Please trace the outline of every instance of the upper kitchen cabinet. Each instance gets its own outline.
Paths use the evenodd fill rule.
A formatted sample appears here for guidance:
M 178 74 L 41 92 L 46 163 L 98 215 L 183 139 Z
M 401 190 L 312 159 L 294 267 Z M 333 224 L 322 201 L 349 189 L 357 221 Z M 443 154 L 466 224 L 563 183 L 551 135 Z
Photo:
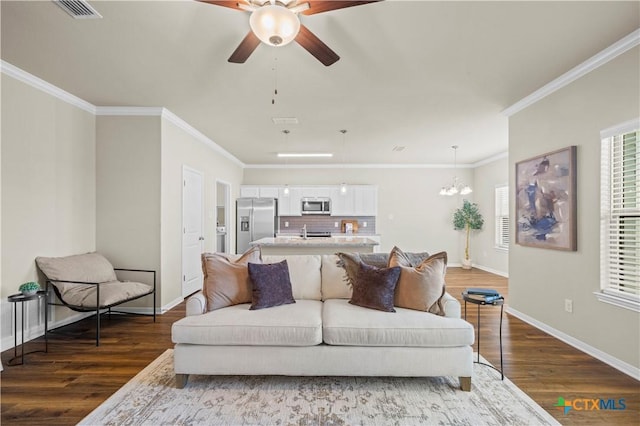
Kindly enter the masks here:
M 377 187 L 366 185 L 352 187 L 356 214 L 359 216 L 376 216 L 378 203 L 377 196 Z
M 285 195 L 285 189 L 285 187 L 278 188 L 278 216 L 301 216 L 301 195 L 302 193 L 301 188 L 295 187 L 289 187 L 289 193 Z
M 332 194 L 333 187 L 329 186 L 305 186 L 301 187 L 301 196 L 303 198 L 331 198 Z
M 240 197 L 243 198 L 253 197 L 254 198 L 279 198 L 279 188 L 275 186 L 267 186 L 245 185 L 240 186 Z
M 332 191 L 331 197 L 332 203 L 332 216 L 377 216 L 377 187 L 369 185 L 348 185 L 345 193 L 342 193 L 338 185 Z

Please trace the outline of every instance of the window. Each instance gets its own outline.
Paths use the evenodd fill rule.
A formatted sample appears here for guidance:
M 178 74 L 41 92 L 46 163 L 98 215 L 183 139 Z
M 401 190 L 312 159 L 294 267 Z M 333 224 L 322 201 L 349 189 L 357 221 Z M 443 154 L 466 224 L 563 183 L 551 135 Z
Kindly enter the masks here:
M 496 219 L 495 232 L 495 247 L 504 250 L 508 250 L 509 244 L 509 194 L 508 187 L 506 184 L 495 187 L 495 215 Z
M 602 144 L 601 169 L 601 291 L 596 293 L 599 300 L 640 312 L 640 165 L 639 161 L 640 143 L 640 120 L 634 120 L 601 132 Z

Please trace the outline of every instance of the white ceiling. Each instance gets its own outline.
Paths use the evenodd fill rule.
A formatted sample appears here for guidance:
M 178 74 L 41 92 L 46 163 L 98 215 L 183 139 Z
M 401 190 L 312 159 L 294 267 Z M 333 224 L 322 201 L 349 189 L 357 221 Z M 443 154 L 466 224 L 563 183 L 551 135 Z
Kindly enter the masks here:
M 192 1 L 96 1 L 91 3 L 104 18 L 99 20 L 74 20 L 51 1 L 1 1 L 2 59 L 95 105 L 165 107 L 247 164 L 286 164 L 274 156 L 277 151 L 327 151 L 335 153 L 334 159 L 302 160 L 310 164 L 343 163 L 452 164 L 454 144 L 459 145 L 458 163 L 473 163 L 507 151 L 507 118 L 499 112 L 640 27 L 640 2 L 482 2 L 388 1 L 301 17 L 301 21 L 342 58 L 327 68 L 295 43 L 279 48 L 260 45 L 245 64 L 228 64 L 227 59 L 248 31 L 248 13 Z M 298 117 L 298 125 L 274 125 L 271 117 Z M 406 146 L 402 152 L 391 151 L 396 146 Z M 287 140 L 281 130 L 292 130 Z M 344 141 L 339 129 L 348 129 Z M 278 93 L 272 102 L 276 80 Z

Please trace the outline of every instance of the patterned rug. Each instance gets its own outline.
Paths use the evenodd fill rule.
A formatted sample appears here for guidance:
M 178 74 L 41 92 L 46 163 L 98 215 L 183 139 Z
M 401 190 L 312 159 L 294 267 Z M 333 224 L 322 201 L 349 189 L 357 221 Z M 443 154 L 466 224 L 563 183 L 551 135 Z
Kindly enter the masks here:
M 485 366 L 475 364 L 471 392 L 459 391 L 457 377 L 421 378 L 241 376 L 191 376 L 185 389 L 175 389 L 173 367 L 173 351 L 169 349 L 80 422 L 81 425 L 314 425 L 322 426 L 337 425 L 531 425 L 560 424 L 551 416 L 506 378 L 501 382 L 499 372 Z

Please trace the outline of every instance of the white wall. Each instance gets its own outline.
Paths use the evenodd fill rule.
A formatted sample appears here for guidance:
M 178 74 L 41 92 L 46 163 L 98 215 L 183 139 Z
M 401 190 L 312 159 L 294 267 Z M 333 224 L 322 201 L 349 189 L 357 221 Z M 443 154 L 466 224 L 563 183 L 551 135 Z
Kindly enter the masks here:
M 218 153 L 167 119 L 162 119 L 162 129 L 161 183 L 162 187 L 161 216 L 162 228 L 161 237 L 162 275 L 164 284 L 162 300 L 165 304 L 177 299 L 181 300 L 182 252 L 182 174 L 184 165 L 199 171 L 204 174 L 204 251 L 215 251 L 216 239 L 216 214 L 217 198 L 216 179 L 231 183 L 231 199 L 237 198 L 242 177 L 242 169 L 240 165 Z M 235 216 L 231 215 L 227 230 L 235 229 Z M 235 252 L 235 241 L 231 241 L 231 252 Z
M 454 174 L 453 169 L 430 169 L 424 168 L 406 169 L 402 168 L 296 169 L 258 169 L 246 168 L 244 174 L 243 184 L 287 184 L 291 185 L 318 184 L 338 184 L 344 181 L 353 184 L 369 184 L 378 186 L 378 215 L 376 221 L 376 232 L 381 235 L 381 252 L 390 251 L 395 244 L 405 251 L 426 251 L 433 253 L 447 250 L 450 264 L 460 264 L 464 251 L 464 242 L 463 233 L 453 230 L 452 217 L 454 210 L 461 205 L 462 200 L 459 196 L 445 197 L 439 195 L 440 188 L 452 182 Z M 457 175 L 462 181 L 472 183 L 472 169 L 457 169 Z
M 2 331 L 3 349 L 13 344 L 10 315 L 12 307 L 5 301 L 8 295 L 16 293 L 20 284 L 27 281 L 39 281 L 41 285 L 45 284 L 38 275 L 34 259 L 38 256 L 63 256 L 96 250 L 95 129 L 95 117 L 91 114 L 10 77 L 2 73 L 1 112 L 2 116 L 1 213 L 2 226 L 1 249 L 3 254 L 1 263 Z M 36 303 L 31 303 L 28 328 L 33 326 L 32 335 L 43 331 L 43 324 L 37 320 Z M 67 308 L 57 308 L 53 319 L 60 320 L 71 314 Z
M 509 265 L 509 251 L 495 247 L 495 186 L 507 184 L 509 179 L 508 158 L 503 158 L 475 168 L 473 181 L 474 197 L 485 220 L 482 232 L 474 232 L 471 244 L 471 254 L 473 263 L 488 271 L 508 277 Z
M 157 271 L 157 299 L 159 306 L 163 292 L 160 270 L 160 136 L 161 128 L 159 116 L 98 116 L 96 124 L 97 163 L 96 178 L 97 193 L 96 238 L 97 250 L 110 260 L 114 267 L 153 270 Z M 134 306 L 151 308 L 154 302 L 149 296 L 129 303 Z M 152 277 L 148 274 L 126 278 L 151 284 Z
M 640 116 L 640 47 L 631 50 L 510 118 L 510 147 L 509 152 L 510 184 L 514 182 L 514 168 L 516 162 L 571 145 L 577 145 L 577 227 L 578 249 L 575 253 L 511 245 L 509 270 L 510 274 L 509 304 L 511 308 L 527 315 L 537 321 L 637 369 L 640 368 L 640 319 L 638 313 L 597 301 L 593 293 L 600 288 L 599 252 L 600 178 L 600 131 L 612 126 Z M 564 299 L 573 299 L 573 313 L 564 312 Z M 511 191 L 511 204 L 513 212 L 515 191 Z

